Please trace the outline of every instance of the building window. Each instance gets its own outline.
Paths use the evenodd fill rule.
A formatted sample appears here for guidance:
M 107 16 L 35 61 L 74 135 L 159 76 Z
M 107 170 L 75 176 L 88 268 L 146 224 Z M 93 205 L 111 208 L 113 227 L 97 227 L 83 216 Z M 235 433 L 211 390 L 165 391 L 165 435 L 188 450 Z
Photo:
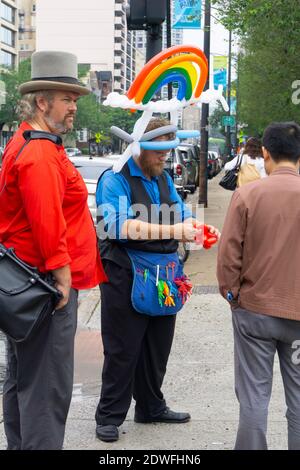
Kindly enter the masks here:
M 8 5 L 2 2 L 1 5 L 1 18 L 11 23 L 14 23 L 14 9 Z
M 1 50 L 0 60 L 0 64 L 6 67 L 13 67 L 14 65 L 14 55 L 10 53 L 3 50 Z
M 24 14 L 19 14 L 19 30 L 20 32 L 24 32 L 25 28 L 25 18 Z
M 14 47 L 14 32 L 2 26 L 1 27 L 1 41 L 6 44 L 12 47 Z

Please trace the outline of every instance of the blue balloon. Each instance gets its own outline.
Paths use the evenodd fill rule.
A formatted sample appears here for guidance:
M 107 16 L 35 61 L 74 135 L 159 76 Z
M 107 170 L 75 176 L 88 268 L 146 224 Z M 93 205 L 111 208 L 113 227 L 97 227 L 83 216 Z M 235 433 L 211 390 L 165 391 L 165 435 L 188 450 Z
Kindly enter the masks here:
M 198 130 L 180 130 L 176 132 L 176 136 L 180 139 L 195 138 L 200 137 L 200 131 Z
M 145 150 L 170 150 L 176 148 L 180 143 L 179 139 L 177 137 L 175 140 L 161 141 L 146 141 L 140 142 L 140 147 Z
M 175 81 L 179 83 L 179 87 L 177 95 L 178 100 L 182 100 L 185 98 L 187 86 L 186 79 L 183 75 L 177 72 L 171 72 L 159 85 L 155 91 L 154 94 L 158 92 L 161 88 L 171 82 L 175 82 Z

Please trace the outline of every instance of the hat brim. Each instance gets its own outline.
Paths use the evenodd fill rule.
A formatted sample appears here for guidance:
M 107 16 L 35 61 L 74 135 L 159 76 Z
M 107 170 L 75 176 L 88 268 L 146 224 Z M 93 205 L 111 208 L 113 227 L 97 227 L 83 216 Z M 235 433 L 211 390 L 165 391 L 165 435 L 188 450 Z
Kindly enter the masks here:
M 19 91 L 22 95 L 33 92 L 38 91 L 48 90 L 67 91 L 77 93 L 82 96 L 90 94 L 90 90 L 83 86 L 79 85 L 60 82 L 41 80 L 33 80 L 35 81 L 30 81 L 23 84 L 19 86 Z

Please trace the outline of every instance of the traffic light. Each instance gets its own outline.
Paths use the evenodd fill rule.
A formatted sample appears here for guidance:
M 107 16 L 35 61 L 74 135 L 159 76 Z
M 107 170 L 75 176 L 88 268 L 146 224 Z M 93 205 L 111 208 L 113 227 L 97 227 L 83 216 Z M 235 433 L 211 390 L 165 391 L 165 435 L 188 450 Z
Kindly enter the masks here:
M 134 30 L 143 29 L 147 29 L 147 25 L 159 25 L 165 21 L 166 15 L 166 0 L 130 0 L 126 13 L 127 17 L 127 25 L 128 29 Z

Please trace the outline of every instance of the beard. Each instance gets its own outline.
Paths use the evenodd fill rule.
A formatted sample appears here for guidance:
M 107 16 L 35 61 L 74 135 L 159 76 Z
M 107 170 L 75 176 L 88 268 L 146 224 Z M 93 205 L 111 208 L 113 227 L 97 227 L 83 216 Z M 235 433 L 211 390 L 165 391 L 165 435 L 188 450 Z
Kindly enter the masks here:
M 161 162 L 155 163 L 151 162 L 146 158 L 144 157 L 140 159 L 140 165 L 142 169 L 144 172 L 152 177 L 156 176 L 160 176 L 163 172 L 165 164 L 165 162 Z
M 64 120 L 60 122 L 55 122 L 50 116 L 50 109 L 46 114 L 45 112 L 44 118 L 49 128 L 50 128 L 57 133 L 61 135 L 67 134 L 67 133 L 72 131 L 73 127 L 73 123 L 71 126 L 67 124 L 67 118 L 72 117 L 70 116 L 75 117 L 74 115 L 69 115 L 65 116 Z

